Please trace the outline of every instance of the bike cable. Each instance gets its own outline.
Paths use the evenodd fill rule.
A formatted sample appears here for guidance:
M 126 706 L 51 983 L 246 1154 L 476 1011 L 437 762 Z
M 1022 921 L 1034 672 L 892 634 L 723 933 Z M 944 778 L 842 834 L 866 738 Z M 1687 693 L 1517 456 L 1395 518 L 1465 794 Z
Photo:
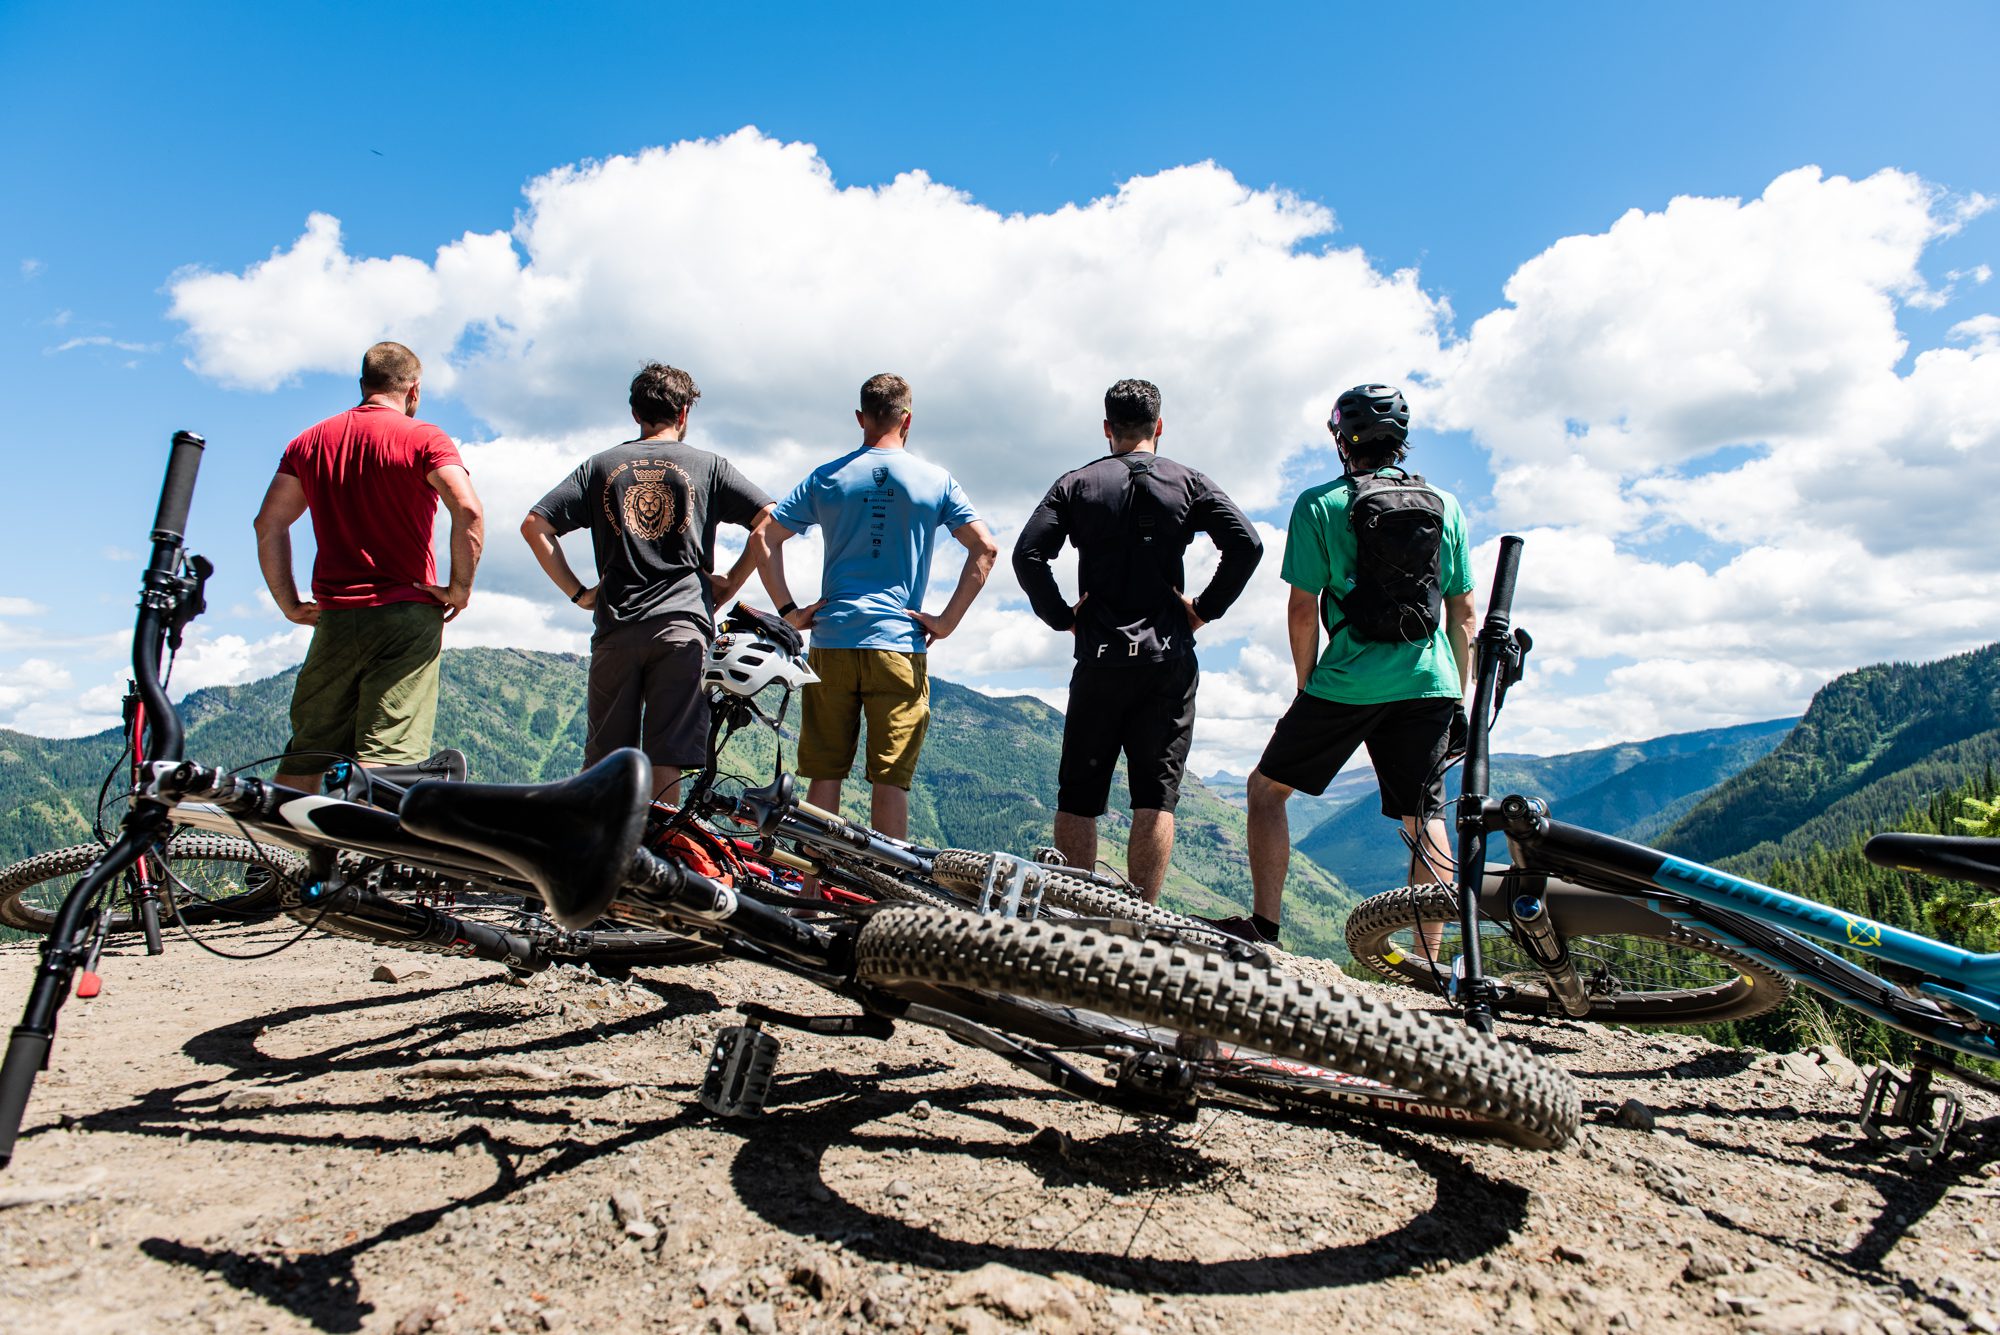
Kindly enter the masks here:
M 176 925 L 191 943 L 215 956 L 234 961 L 252 961 L 271 957 L 296 945 L 315 930 L 333 907 L 333 897 L 329 896 L 327 901 L 315 916 L 288 939 L 267 950 L 240 954 L 221 950 L 202 940 L 182 918 L 177 900 L 170 905 Z M 300 888 L 290 876 L 280 870 L 244 824 L 232 815 L 232 822 L 257 855 L 259 861 L 270 875 L 295 891 Z M 168 876 L 186 888 L 169 868 Z

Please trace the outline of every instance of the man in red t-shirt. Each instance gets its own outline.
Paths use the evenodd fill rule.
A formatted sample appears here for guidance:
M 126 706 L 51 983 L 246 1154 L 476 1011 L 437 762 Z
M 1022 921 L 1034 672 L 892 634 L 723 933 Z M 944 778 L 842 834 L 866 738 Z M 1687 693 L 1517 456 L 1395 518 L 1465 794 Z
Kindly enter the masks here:
M 312 791 L 325 767 L 344 755 L 367 765 L 413 763 L 431 752 L 443 625 L 466 607 L 484 538 L 481 508 L 459 454 L 441 428 L 413 420 L 420 400 L 420 362 L 403 344 L 382 341 L 362 358 L 360 405 L 312 427 L 288 444 L 255 522 L 260 566 L 277 607 L 293 623 L 315 627 L 312 641 L 295 683 L 291 707 L 292 734 L 277 782 Z M 309 511 L 316 543 L 311 602 L 300 600 L 293 571 L 290 527 Z M 451 515 L 450 581 L 440 586 L 430 540 L 439 498 Z

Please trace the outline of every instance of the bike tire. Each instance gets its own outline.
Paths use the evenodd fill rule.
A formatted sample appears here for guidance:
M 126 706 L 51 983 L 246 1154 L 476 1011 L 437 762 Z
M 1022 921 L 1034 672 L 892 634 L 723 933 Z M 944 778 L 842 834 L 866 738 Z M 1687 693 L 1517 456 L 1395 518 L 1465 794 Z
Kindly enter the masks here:
M 1645 929 L 1634 929 L 1631 903 L 1620 902 L 1616 928 L 1593 930 L 1587 901 L 1571 904 L 1554 926 L 1566 939 L 1592 1006 L 1585 1019 L 1626 1024 L 1705 1024 L 1741 1020 L 1766 1013 L 1784 1003 L 1793 988 L 1789 979 L 1765 964 L 1669 918 L 1647 913 Z M 1433 995 L 1443 995 L 1454 955 L 1459 912 L 1457 891 L 1439 885 L 1414 885 L 1374 895 L 1350 911 L 1345 936 L 1353 957 L 1379 974 Z M 1499 924 L 1489 919 L 1480 941 L 1485 972 L 1507 984 L 1500 1008 L 1518 1014 L 1566 1016 L 1541 972 Z M 1418 923 L 1445 923 L 1446 943 L 1429 961 L 1416 937 Z
M 1157 928 L 1205 941 L 1220 941 L 1224 934 L 1208 923 L 1157 906 L 1138 897 L 1054 870 L 1047 870 L 1042 881 L 1042 902 L 1078 917 L 1115 919 L 1150 928 Z M 932 875 L 938 882 L 975 897 L 982 891 L 993 854 L 947 848 L 933 859 Z
M 1220 1046 L 1220 1060 L 1234 1068 L 1291 1063 L 1358 1079 L 1357 1090 L 1379 1088 L 1393 1095 L 1403 1114 L 1429 1108 L 1433 1130 L 1489 1132 L 1532 1148 L 1555 1148 L 1573 1136 L 1580 1117 L 1580 1097 L 1572 1077 L 1515 1046 L 1501 1043 L 1447 1019 L 1405 1010 L 1379 999 L 1319 985 L 1182 942 L 1128 937 L 1086 925 L 891 908 L 873 915 L 856 940 L 856 981 L 893 992 L 900 985 L 998 993 L 1122 1018 Z M 1362 1098 L 1347 1103 L 1348 1111 L 1388 1111 Z
M 184 897 L 181 886 L 169 881 L 162 893 L 177 897 L 179 921 L 190 924 L 252 920 L 276 914 L 286 878 L 296 879 L 304 870 L 304 860 L 288 850 L 256 845 L 245 839 L 184 827 L 167 842 L 162 855 L 173 873 L 195 897 Z M 67 886 L 101 857 L 106 849 L 94 843 L 41 853 L 0 870 L 0 925 L 42 935 L 50 933 Z M 126 934 L 143 929 L 141 921 L 131 912 L 114 913 L 109 931 Z M 259 884 L 249 883 L 243 874 L 260 868 L 277 872 Z M 162 921 L 173 923 L 176 913 L 163 908 Z M 210 898 L 208 890 L 225 892 Z

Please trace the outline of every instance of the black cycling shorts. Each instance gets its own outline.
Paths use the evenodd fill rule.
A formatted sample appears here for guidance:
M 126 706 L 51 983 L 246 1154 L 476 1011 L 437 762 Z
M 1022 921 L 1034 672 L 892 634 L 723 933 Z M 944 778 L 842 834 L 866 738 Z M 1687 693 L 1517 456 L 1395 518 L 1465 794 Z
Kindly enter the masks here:
M 1399 819 L 1440 813 L 1444 802 L 1442 768 L 1456 699 L 1429 698 L 1364 705 L 1335 703 L 1301 692 L 1277 725 L 1256 768 L 1268 779 L 1318 797 L 1358 748 L 1365 745 L 1376 774 L 1384 815 Z
M 1069 815 L 1094 818 L 1104 813 L 1118 757 L 1124 753 L 1133 809 L 1174 811 L 1194 728 L 1198 668 L 1194 655 L 1186 654 L 1163 662 L 1102 665 L 1079 663 L 1073 672 L 1065 721 L 1059 776 L 1058 810 Z

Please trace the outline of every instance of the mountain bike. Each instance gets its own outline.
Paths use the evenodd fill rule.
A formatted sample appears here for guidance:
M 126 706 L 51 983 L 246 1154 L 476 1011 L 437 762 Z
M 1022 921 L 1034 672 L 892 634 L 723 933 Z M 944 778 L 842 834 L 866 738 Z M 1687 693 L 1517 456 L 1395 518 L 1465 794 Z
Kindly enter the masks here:
M 0 1070 L 0 1164 L 10 1160 L 36 1073 L 46 1065 L 58 1011 L 104 920 L 102 892 L 180 823 L 230 824 L 247 839 L 280 843 L 302 854 L 301 902 L 338 904 L 355 890 L 352 868 L 376 860 L 442 877 L 530 886 L 560 929 L 581 932 L 604 920 L 704 939 L 736 958 L 780 968 L 848 1001 L 854 1012 L 806 1017 L 755 1006 L 718 1040 L 701 1100 L 717 1112 L 754 1114 L 768 1094 L 778 1045 L 764 1024 L 860 1038 L 887 1038 L 902 1020 L 933 1027 L 994 1053 L 1059 1090 L 1142 1114 L 1190 1118 L 1200 1097 L 1280 1113 L 1351 1110 L 1434 1129 L 1496 1136 L 1529 1146 L 1560 1146 L 1575 1130 L 1580 1100 L 1569 1077 L 1514 1045 L 1500 1044 L 1450 1021 L 1289 977 L 1136 926 L 806 897 L 703 826 L 653 819 L 648 761 L 637 749 L 618 750 L 570 780 L 526 786 L 427 780 L 398 793 L 393 806 L 305 792 L 184 758 L 184 730 L 160 679 L 164 630 L 193 585 L 182 533 L 204 442 L 186 432 L 174 437 L 135 623 L 133 673 L 151 718 L 145 762 L 115 842 L 64 897 Z M 726 799 L 760 825 L 798 807 L 782 772 L 767 796 Z M 811 674 L 804 661 L 766 640 L 761 646 L 786 694 Z M 1078 1060 L 1103 1061 L 1102 1078 L 1084 1071 Z
M 1871 1081 L 1864 1098 L 1864 1127 L 1897 1120 L 1934 1131 L 1925 1155 L 1936 1154 L 1964 1114 L 1958 1099 L 1934 1092 L 1931 1077 L 1942 1074 L 1999 1093 L 2000 1083 L 1954 1061 L 1954 1054 L 2000 1060 L 2000 954 L 1979 955 L 1648 847 L 1556 820 L 1540 799 L 1486 794 L 1488 737 L 1507 685 L 1519 680 L 1529 640 L 1509 625 L 1521 540 L 1504 537 L 1493 605 L 1479 636 L 1479 677 L 1456 816 L 1459 858 L 1454 887 L 1409 887 L 1365 900 L 1351 915 L 1347 938 L 1357 960 L 1380 973 L 1453 999 L 1474 1027 L 1489 1028 L 1495 1014 L 1512 1011 L 1634 1023 L 1701 1024 L 1768 1011 L 1796 984 L 1946 1051 L 1920 1055 L 1910 1076 L 1883 1068 Z M 1873 862 L 2000 889 L 2000 839 L 1888 834 L 1872 838 L 1863 850 Z M 1443 950 L 1425 947 L 1419 922 L 1450 917 L 1458 936 Z M 1506 839 L 1508 866 L 1488 869 L 1485 855 L 1489 835 Z M 1853 952 L 1875 965 L 1871 972 L 1839 952 Z
M 776 865 L 813 878 L 833 893 L 937 907 L 990 909 L 999 896 L 1028 914 L 1115 921 L 1169 933 L 1257 964 L 1269 963 L 1268 953 L 1203 922 L 1151 904 L 1103 874 L 1004 853 L 929 847 L 885 835 L 801 800 L 786 779 L 781 754 L 771 783 L 719 797 L 721 755 L 736 732 L 760 723 L 779 735 L 779 721 L 759 708 L 756 695 L 770 679 L 762 659 L 767 653 L 795 661 L 803 654 L 803 640 L 787 622 L 740 605 L 723 622 L 707 674 L 711 687 L 711 721 L 704 767 L 692 780 L 689 796 L 673 829 L 699 819 L 728 821 L 757 832 L 763 855 Z M 757 661 L 736 664 L 737 644 Z

